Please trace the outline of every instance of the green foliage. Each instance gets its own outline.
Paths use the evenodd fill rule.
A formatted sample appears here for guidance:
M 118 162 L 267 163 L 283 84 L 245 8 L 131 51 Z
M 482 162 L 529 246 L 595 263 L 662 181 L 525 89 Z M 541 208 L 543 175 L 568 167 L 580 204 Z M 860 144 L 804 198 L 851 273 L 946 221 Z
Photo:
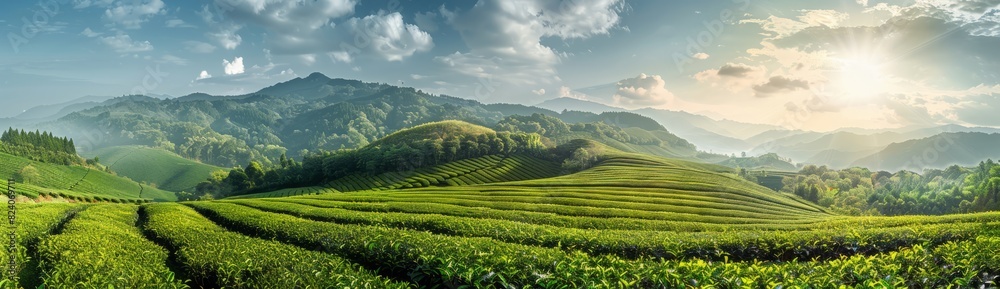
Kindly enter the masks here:
M 143 227 L 155 238 L 169 245 L 177 253 L 177 260 L 185 274 L 198 286 L 240 288 L 405 288 L 406 286 L 375 275 L 344 259 L 333 255 L 316 252 L 277 242 L 254 238 L 228 231 L 216 225 L 193 210 L 178 204 L 157 204 L 144 207 L 149 220 Z
M 789 171 L 795 171 L 798 169 L 792 164 L 790 159 L 783 158 L 774 153 L 770 153 L 753 157 L 732 157 L 718 164 L 734 167 L 746 168 L 753 170 L 766 170 Z
M 895 174 L 883 171 L 874 172 L 861 168 L 834 170 L 810 165 L 803 168 L 797 175 L 785 177 L 783 191 L 790 192 L 838 212 L 846 214 L 872 214 L 895 215 L 918 214 L 946 214 L 995 210 L 1000 208 L 1000 165 L 988 160 L 975 167 L 967 168 L 952 166 L 944 170 L 926 170 L 923 175 L 901 170 Z
M 65 226 L 60 234 L 44 238 L 37 247 L 43 274 L 42 278 L 47 288 L 78 287 L 105 288 L 135 288 L 139 287 L 172 288 L 187 288 L 183 281 L 176 280 L 174 274 L 166 266 L 168 252 L 154 243 L 146 239 L 134 225 L 138 218 L 136 211 L 137 207 L 130 205 L 96 205 L 76 214 Z
M 29 284 L 40 274 L 36 268 L 37 260 L 33 254 L 35 250 L 28 250 L 35 246 L 40 239 L 56 228 L 59 223 L 79 210 L 82 206 L 71 204 L 58 204 L 28 205 L 18 204 L 18 208 L 15 233 L 17 237 L 16 252 L 16 262 L 21 265 L 16 268 L 20 279 L 20 286 L 28 288 L 38 284 Z M 0 250 L 0 259 L 7 261 L 10 256 L 6 247 L 4 250 Z M 0 270 L 0 277 L 5 281 L 11 277 L 8 270 Z M 4 225 L 2 231 L 4 236 L 9 236 L 11 227 Z
M 42 162 L 67 165 L 74 164 L 83 164 L 82 159 L 77 155 L 75 145 L 72 139 L 64 137 L 56 137 L 50 132 L 43 132 L 39 131 L 29 132 L 10 128 L 0 136 L 0 152 L 23 157 Z
M 982 233 L 995 234 L 1000 225 L 996 219 L 984 224 L 977 223 L 863 231 L 850 231 L 846 234 L 825 239 L 829 233 L 788 233 L 747 232 L 746 236 L 760 243 L 731 243 L 741 238 L 728 239 L 731 233 L 705 236 L 704 244 L 722 243 L 720 247 L 709 246 L 709 251 L 697 252 L 698 245 L 692 246 L 692 256 L 682 260 L 666 261 L 645 258 L 631 259 L 613 255 L 587 254 L 572 248 L 562 250 L 502 242 L 495 239 L 437 235 L 426 232 L 350 224 L 310 221 L 283 214 L 263 212 L 239 205 L 220 203 L 193 203 L 193 207 L 229 228 L 345 256 L 377 268 L 380 274 L 409 280 L 418 285 L 446 284 L 450 286 L 495 287 L 525 287 L 650 288 L 696 286 L 721 287 L 792 287 L 834 284 L 863 287 L 972 287 L 991 284 L 996 281 L 998 259 L 994 253 L 1000 244 L 994 235 L 982 235 L 971 240 L 970 234 Z M 780 262 L 766 262 L 758 260 L 736 261 L 745 251 L 752 255 L 776 248 L 792 254 L 773 256 Z M 954 239 L 947 238 L 928 241 L 925 236 L 948 236 L 949 232 L 965 232 Z M 634 245 L 625 244 L 610 249 L 616 252 L 634 250 Z M 736 244 L 736 255 L 725 250 L 726 244 Z M 773 237 L 775 247 L 767 247 L 767 240 Z M 464 234 L 472 231 L 453 231 L 449 234 Z M 811 252 L 822 255 L 805 259 L 798 256 L 813 256 Z M 713 236 L 722 237 L 722 241 L 712 240 Z M 887 245 L 871 245 L 869 241 Z
M 65 154 L 76 155 L 76 148 L 73 140 L 65 137 L 56 137 L 50 132 L 41 132 L 37 130 L 34 132 L 26 132 L 23 130 L 17 130 L 10 128 L 0 136 L 0 141 L 16 146 L 28 146 L 42 150 L 65 153 Z
M 589 168 L 596 164 L 599 161 L 597 152 L 592 152 L 585 148 L 577 148 L 570 157 L 565 160 L 562 165 L 562 168 L 570 172 L 576 172 L 584 170 Z
M 223 196 L 258 192 L 270 189 L 316 185 L 346 177 L 360 172 L 367 175 L 375 175 L 391 172 L 403 172 L 430 167 L 455 161 L 492 155 L 501 155 L 508 156 L 516 154 L 539 156 L 544 155 L 544 147 L 538 134 L 496 132 L 488 128 L 459 121 L 444 121 L 425 124 L 397 132 L 357 150 L 343 150 L 307 156 L 300 164 L 293 164 L 264 171 L 252 163 L 245 169 L 233 169 L 225 183 L 229 186 L 227 191 L 218 193 Z M 412 183 L 418 186 L 429 186 L 432 181 L 415 179 Z

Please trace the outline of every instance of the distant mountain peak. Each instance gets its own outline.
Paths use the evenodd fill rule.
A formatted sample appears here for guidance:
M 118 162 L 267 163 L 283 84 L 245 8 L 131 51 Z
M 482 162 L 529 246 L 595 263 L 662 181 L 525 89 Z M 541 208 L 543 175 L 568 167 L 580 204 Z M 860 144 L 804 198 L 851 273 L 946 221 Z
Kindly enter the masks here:
M 323 74 L 319 72 L 313 72 L 304 79 L 311 80 L 329 80 L 330 78 Z

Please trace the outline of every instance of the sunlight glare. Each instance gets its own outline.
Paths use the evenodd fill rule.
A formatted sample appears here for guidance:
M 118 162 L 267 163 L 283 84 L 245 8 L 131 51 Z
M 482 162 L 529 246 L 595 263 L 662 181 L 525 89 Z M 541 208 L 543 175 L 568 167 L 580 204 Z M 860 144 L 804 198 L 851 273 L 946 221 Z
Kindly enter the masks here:
M 852 57 L 850 58 L 840 59 L 839 76 L 836 81 L 842 93 L 842 98 L 847 101 L 863 101 L 870 100 L 885 92 L 886 92 L 886 84 L 888 80 L 879 61 L 872 57 Z

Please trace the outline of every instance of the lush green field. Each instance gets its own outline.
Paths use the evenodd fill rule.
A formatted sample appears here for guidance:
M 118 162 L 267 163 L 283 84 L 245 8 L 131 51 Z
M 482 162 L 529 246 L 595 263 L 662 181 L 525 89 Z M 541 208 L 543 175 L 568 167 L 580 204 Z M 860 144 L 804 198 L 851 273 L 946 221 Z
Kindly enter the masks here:
M 67 166 L 33 161 L 8 154 L 0 153 L 0 175 L 7 176 L 16 176 L 26 167 L 30 165 L 37 173 L 33 178 L 28 180 L 18 179 L 19 193 L 30 197 L 36 197 L 41 193 L 63 193 L 70 196 L 89 197 L 102 197 L 120 199 L 150 199 L 160 201 L 177 201 L 175 193 L 143 185 L 133 181 L 98 170 L 79 166 Z
M 153 148 L 138 146 L 119 146 L 104 148 L 84 154 L 89 158 L 99 157 L 101 163 L 109 167 L 120 176 L 124 176 L 138 182 L 153 184 L 160 189 L 173 192 L 190 191 L 200 182 L 204 181 L 212 172 L 225 169 L 183 158 L 171 152 Z
M 528 180 L 402 189 L 380 186 L 347 193 L 329 188 L 302 188 L 273 193 L 300 196 L 277 198 L 251 198 L 175 204 L 117 205 L 50 204 L 26 206 L 20 210 L 20 284 L 25 287 L 123 287 L 146 286 L 162 287 L 303 288 L 411 288 L 420 287 L 523 288 L 671 288 L 694 287 L 755 288 L 842 285 L 849 287 L 911 287 L 922 288 L 995 286 L 1000 267 L 1000 213 L 935 216 L 878 217 L 848 217 L 831 214 L 792 196 L 777 193 L 737 177 L 724 167 L 628 154 L 613 154 L 596 167 L 575 174 Z M 503 161 L 489 157 L 464 162 L 495 167 Z

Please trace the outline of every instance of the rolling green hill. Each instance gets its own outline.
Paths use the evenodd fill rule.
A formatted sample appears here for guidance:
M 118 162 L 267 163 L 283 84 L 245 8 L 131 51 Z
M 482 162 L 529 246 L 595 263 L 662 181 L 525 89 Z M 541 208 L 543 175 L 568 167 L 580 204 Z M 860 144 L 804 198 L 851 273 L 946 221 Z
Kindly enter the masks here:
M 130 178 L 135 181 L 153 185 L 160 189 L 173 192 L 190 191 L 200 182 L 204 181 L 212 172 L 224 169 L 216 166 L 209 165 L 183 158 L 173 153 L 160 149 L 138 146 L 116 146 L 85 153 L 88 158 L 99 157 L 101 163 L 108 167 L 118 175 Z
M 176 201 L 177 199 L 174 193 L 140 184 L 136 182 L 95 169 L 79 166 L 66 166 L 34 161 L 0 152 L 0 175 L 13 176 L 18 182 L 18 193 L 31 197 L 35 197 L 42 193 L 60 193 L 72 196 L 88 197 L 101 197 L 127 199 L 149 199 L 157 201 Z
M 419 288 L 447 284 L 454 287 L 487 288 L 561 287 L 568 288 L 804 287 L 817 284 L 846 284 L 857 287 L 976 287 L 995 283 L 1000 245 L 1000 214 L 988 213 L 944 216 L 852 217 L 834 215 L 796 196 L 772 191 L 738 177 L 730 167 L 618 151 L 594 141 L 574 140 L 549 152 L 559 157 L 585 149 L 597 157 L 594 166 L 572 174 L 551 174 L 560 169 L 553 163 L 523 155 L 471 157 L 407 172 L 372 175 L 356 172 L 322 187 L 286 189 L 273 192 L 283 198 L 252 198 L 141 205 L 103 205 L 50 204 L 26 206 L 24 225 L 17 227 L 21 246 L 36 246 L 39 250 L 18 250 L 15 260 L 37 260 L 19 273 L 23 288 L 69 284 L 87 287 L 131 287 L 155 285 L 172 288 L 239 287 L 277 288 L 282 287 Z M 389 140 L 406 141 L 414 135 L 398 135 Z

